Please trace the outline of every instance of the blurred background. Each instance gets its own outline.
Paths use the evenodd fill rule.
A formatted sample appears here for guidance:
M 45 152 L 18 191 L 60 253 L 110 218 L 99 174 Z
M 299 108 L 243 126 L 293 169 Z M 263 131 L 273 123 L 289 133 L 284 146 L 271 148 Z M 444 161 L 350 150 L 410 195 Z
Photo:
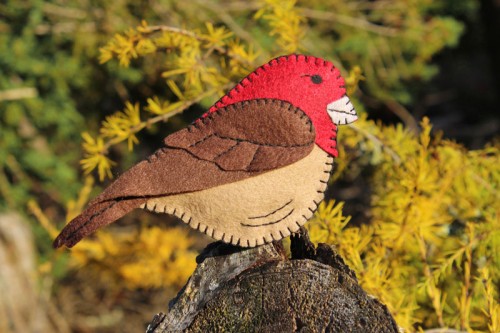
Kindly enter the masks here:
M 333 61 L 342 71 L 359 112 L 364 115 L 359 126 L 381 142 L 386 134 L 370 129 L 401 125 L 407 133 L 419 134 L 421 118 L 429 117 L 434 135 L 460 146 L 459 151 L 489 149 L 484 156 L 498 160 L 500 77 L 500 2 L 496 0 L 400 0 L 304 1 L 274 0 L 239 1 L 219 0 L 113 0 L 5 0 L 0 3 L 0 332 L 142 332 L 155 313 L 167 310 L 168 301 L 177 293 L 195 268 L 195 257 L 211 240 L 170 217 L 141 212 L 130 214 L 94 237 L 70 250 L 53 251 L 50 244 L 59 229 L 85 206 L 114 177 L 159 148 L 163 137 L 198 118 L 225 90 L 257 66 L 278 55 L 295 52 L 315 55 Z M 369 161 L 355 152 L 365 149 L 347 141 L 328 196 L 344 202 L 344 213 L 355 227 L 370 223 L 374 216 L 373 175 L 384 157 L 365 147 Z M 498 199 L 498 183 L 492 182 L 492 199 Z M 352 163 L 349 173 L 345 168 L 346 162 Z M 383 154 L 392 152 L 381 145 Z M 408 328 L 419 326 L 410 320 Z M 195 70 L 192 60 L 202 67 Z

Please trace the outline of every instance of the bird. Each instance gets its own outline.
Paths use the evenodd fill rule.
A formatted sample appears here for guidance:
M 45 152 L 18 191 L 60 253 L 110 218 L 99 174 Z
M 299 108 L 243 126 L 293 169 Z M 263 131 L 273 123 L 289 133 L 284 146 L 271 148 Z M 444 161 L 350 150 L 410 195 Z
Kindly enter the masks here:
M 242 247 L 254 247 L 282 239 L 298 231 L 313 215 L 324 196 L 338 151 L 336 142 L 338 125 L 350 124 L 358 118 L 355 109 L 346 92 L 345 81 L 332 62 L 311 55 L 293 54 L 275 58 L 256 69 L 231 89 L 201 116 L 188 126 L 167 136 L 162 146 L 150 156 L 123 173 L 89 204 L 83 212 L 67 224 L 53 242 L 54 249 L 64 246 L 70 248 L 99 228 L 117 220 L 136 208 L 174 215 L 190 226 L 217 240 Z

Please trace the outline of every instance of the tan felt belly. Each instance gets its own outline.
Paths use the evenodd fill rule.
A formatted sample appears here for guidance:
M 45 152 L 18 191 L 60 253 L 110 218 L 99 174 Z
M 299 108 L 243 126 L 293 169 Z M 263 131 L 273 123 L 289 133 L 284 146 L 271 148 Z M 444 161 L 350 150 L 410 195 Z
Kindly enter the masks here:
M 311 217 L 318 204 L 323 198 L 330 172 L 332 168 L 333 158 L 315 145 L 310 154 L 303 159 L 288 166 L 240 181 L 200 191 L 150 199 L 141 207 L 155 212 L 172 214 L 180 218 L 192 227 L 201 231 L 218 240 L 246 247 L 250 247 L 281 239 L 296 231 Z

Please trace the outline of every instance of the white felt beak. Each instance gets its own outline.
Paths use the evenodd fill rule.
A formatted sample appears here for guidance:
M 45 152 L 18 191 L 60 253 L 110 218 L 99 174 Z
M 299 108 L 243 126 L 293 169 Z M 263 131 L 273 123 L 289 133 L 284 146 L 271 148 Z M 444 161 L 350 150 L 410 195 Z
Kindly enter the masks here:
M 327 105 L 327 111 L 333 122 L 337 125 L 342 125 L 352 123 L 358 119 L 356 112 L 352 103 L 348 97 L 345 95 L 337 100 L 332 102 Z

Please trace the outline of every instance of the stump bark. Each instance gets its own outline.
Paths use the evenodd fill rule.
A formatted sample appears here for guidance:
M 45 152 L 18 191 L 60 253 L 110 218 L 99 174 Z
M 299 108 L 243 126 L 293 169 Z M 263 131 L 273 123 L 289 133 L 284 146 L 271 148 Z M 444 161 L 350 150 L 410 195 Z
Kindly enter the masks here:
M 159 313 L 155 316 L 146 333 L 185 332 L 376 332 L 398 332 L 398 328 L 387 307 L 369 295 L 360 287 L 354 274 L 332 247 L 321 243 L 316 249 L 309 241 L 306 233 L 302 230 L 302 235 L 292 237 L 291 251 L 292 259 L 287 258 L 281 242 L 247 249 L 236 247 L 218 242 L 210 244 L 197 259 L 198 266 L 186 285 L 170 303 L 168 314 Z

